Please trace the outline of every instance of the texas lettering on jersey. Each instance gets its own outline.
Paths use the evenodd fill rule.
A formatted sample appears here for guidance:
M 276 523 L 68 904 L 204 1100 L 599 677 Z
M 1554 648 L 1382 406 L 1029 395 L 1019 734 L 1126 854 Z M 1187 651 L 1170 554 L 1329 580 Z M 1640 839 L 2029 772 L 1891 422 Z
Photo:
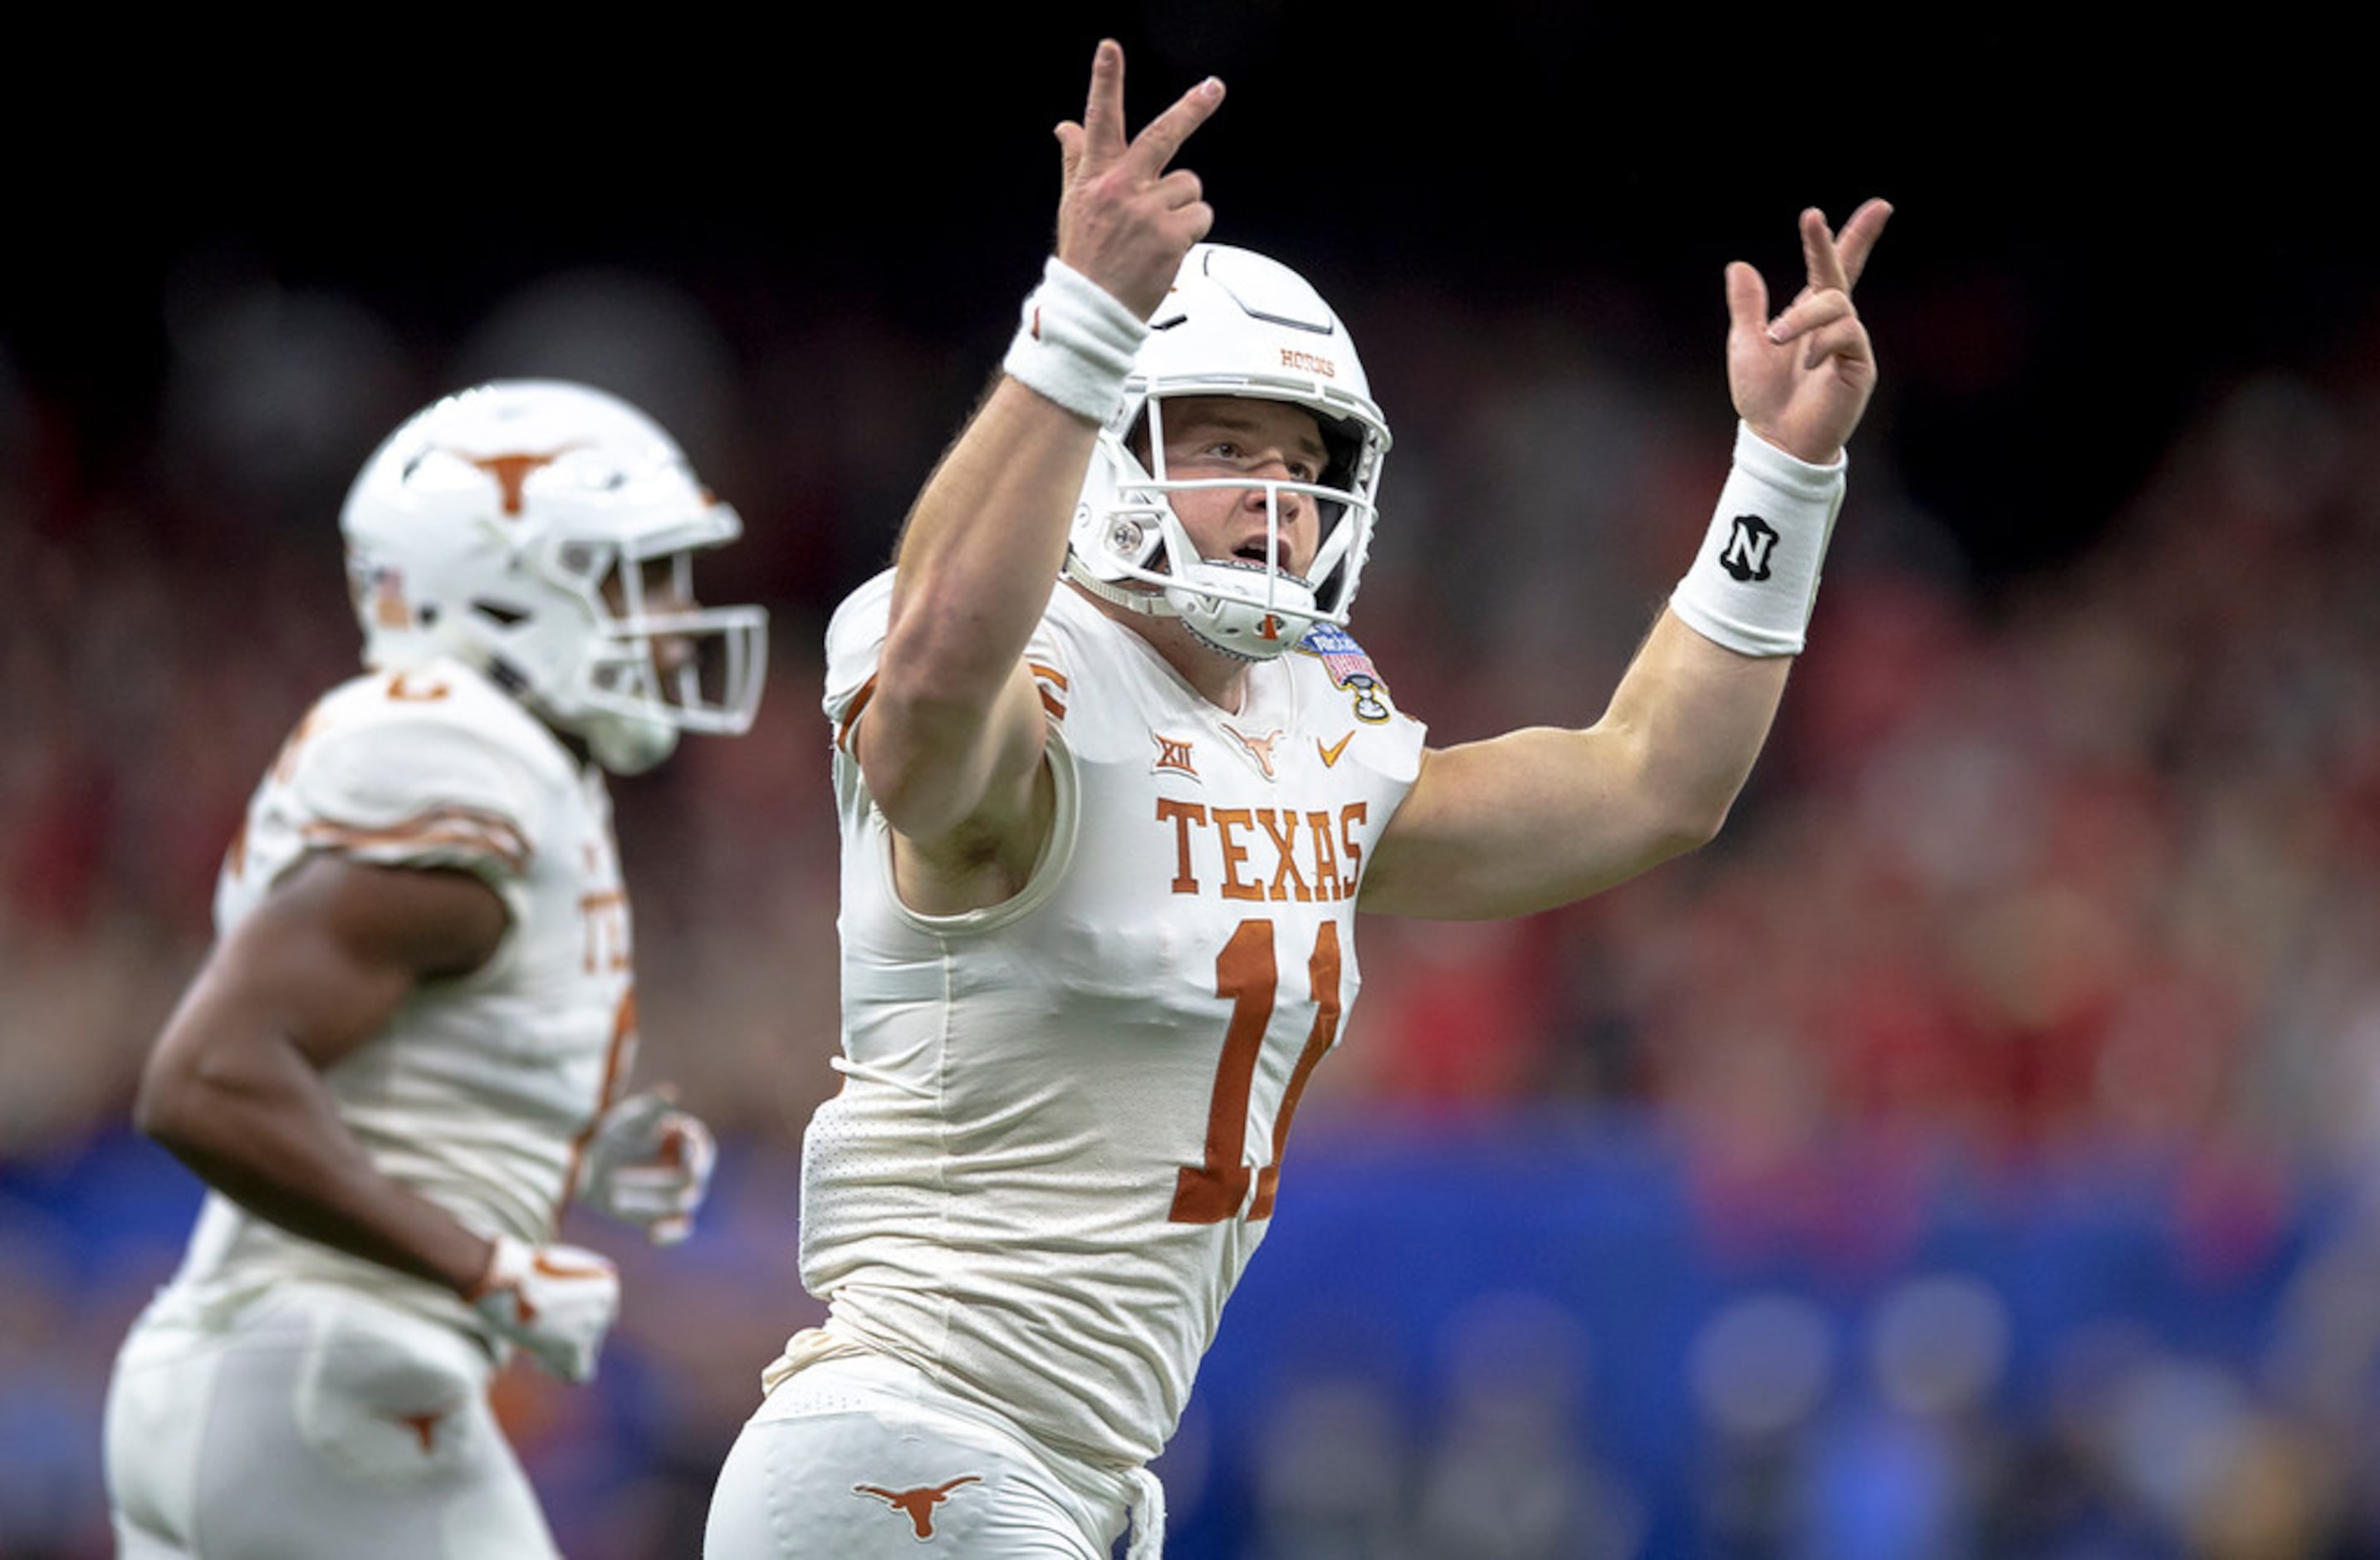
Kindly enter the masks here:
M 1212 808 L 1198 801 L 1160 796 L 1155 804 L 1156 821 L 1172 825 L 1176 848 L 1175 870 L 1168 887 L 1175 895 L 1211 894 L 1229 900 L 1312 903 L 1354 898 L 1363 854 L 1356 830 L 1369 820 L 1369 804 L 1361 800 L 1328 807 Z

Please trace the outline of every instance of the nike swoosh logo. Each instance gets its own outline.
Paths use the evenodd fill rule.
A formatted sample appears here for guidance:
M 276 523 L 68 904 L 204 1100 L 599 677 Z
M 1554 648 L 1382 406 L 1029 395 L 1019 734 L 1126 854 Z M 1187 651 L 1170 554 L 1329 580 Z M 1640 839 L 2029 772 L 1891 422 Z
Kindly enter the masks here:
M 1353 729 L 1342 736 L 1336 744 L 1325 745 L 1317 737 L 1318 751 L 1326 766 L 1333 768 L 1354 734 Z

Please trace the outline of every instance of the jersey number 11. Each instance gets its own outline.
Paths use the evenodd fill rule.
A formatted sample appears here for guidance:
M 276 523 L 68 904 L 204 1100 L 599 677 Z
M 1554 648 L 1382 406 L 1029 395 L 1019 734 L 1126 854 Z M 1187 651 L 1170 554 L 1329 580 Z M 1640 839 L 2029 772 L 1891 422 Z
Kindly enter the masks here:
M 1236 1216 L 1246 1200 L 1252 1168 L 1243 1158 L 1255 1067 L 1274 1010 L 1278 981 L 1273 921 L 1251 918 L 1241 921 L 1217 959 L 1217 994 L 1232 1005 L 1209 1105 L 1203 1164 L 1179 1168 L 1171 1222 L 1212 1225 Z M 1256 1171 L 1256 1195 L 1246 1218 L 1268 1219 L 1273 1209 L 1281 1158 L 1295 1109 L 1312 1070 L 1334 1042 L 1341 1016 L 1341 956 L 1337 922 L 1326 920 L 1319 927 L 1307 969 L 1317 1009 L 1305 1043 L 1279 1105 L 1272 1131 L 1270 1163 Z

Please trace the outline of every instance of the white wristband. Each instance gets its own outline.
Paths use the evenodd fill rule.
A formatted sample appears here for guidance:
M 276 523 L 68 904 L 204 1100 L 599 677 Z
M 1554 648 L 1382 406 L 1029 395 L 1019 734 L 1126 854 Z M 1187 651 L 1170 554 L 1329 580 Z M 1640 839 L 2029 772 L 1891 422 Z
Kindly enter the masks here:
M 1693 564 L 1670 598 L 1670 608 L 1691 628 L 1717 643 L 1747 655 L 1767 657 L 1800 653 L 1815 602 L 1824 555 L 1845 490 L 1846 457 L 1824 467 L 1807 463 L 1768 443 L 1739 421 L 1732 468 L 1721 493 L 1711 525 Z
M 1126 378 L 1148 331 L 1147 323 L 1099 286 L 1052 255 L 1045 263 L 1043 282 L 1024 301 L 1020 327 L 1002 364 L 1006 374 L 1057 404 L 1097 423 L 1104 423 L 1121 406 Z

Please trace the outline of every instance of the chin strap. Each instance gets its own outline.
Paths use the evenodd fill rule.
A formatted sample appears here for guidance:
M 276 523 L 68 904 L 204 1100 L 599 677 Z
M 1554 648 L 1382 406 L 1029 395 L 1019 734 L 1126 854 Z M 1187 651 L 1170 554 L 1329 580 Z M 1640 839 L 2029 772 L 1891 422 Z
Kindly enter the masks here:
M 1063 572 L 1063 578 L 1100 599 L 1135 613 L 1160 617 L 1178 617 L 1178 611 L 1160 592 L 1148 589 L 1135 589 L 1099 579 L 1086 567 L 1079 567 L 1071 550 Z

